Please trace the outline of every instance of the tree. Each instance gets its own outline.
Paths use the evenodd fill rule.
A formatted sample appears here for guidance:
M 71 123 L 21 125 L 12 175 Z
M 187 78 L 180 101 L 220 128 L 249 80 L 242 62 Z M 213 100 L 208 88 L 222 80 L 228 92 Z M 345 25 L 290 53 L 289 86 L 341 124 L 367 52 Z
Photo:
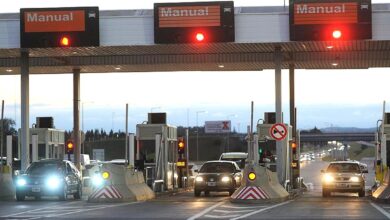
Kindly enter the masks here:
M 3 134 L 4 136 L 9 135 L 17 135 L 17 130 L 15 128 L 16 123 L 15 122 L 13 119 L 5 118 L 2 120 L 4 121 L 0 120 L 0 129 L 1 127 L 1 123 L 4 123 L 4 134 Z

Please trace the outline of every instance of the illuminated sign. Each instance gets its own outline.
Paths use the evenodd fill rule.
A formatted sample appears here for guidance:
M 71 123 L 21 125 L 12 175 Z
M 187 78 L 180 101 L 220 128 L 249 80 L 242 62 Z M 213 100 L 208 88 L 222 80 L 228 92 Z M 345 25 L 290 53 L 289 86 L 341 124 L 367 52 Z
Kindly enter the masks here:
M 290 1 L 290 40 L 295 41 L 306 41 L 337 40 L 353 40 L 370 39 L 372 38 L 371 17 L 371 0 L 336 0 L 326 1 L 322 0 L 318 1 L 312 0 L 297 0 L 293 1 Z
M 92 46 L 99 46 L 99 11 L 97 7 L 86 7 L 78 8 L 50 8 L 36 9 L 38 8 L 24 9 L 20 9 L 21 45 L 22 48 L 56 47 L 69 46 L 73 47 Z
M 154 15 L 155 43 L 191 43 L 214 42 L 234 42 L 234 7 L 233 2 L 193 2 L 189 3 L 154 3 Z
M 176 164 L 178 168 L 182 168 L 186 167 L 186 160 L 184 159 L 179 159 Z

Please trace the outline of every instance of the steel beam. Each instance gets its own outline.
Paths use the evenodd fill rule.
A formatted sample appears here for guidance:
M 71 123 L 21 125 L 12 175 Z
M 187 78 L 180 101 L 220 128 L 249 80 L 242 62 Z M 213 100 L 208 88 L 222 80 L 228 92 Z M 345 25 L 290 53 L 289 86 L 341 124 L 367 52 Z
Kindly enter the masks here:
M 29 51 L 26 49 L 22 49 L 21 52 L 21 136 L 21 164 L 21 171 L 25 171 L 30 162 L 30 155 L 29 140 L 30 136 L 29 125 Z
M 276 123 L 281 123 L 283 122 L 282 117 L 282 72 L 281 74 L 282 66 L 282 58 L 281 47 L 275 47 L 274 59 L 275 67 L 275 105 L 276 119 Z M 283 184 L 285 177 L 285 157 L 283 149 L 283 141 L 276 141 L 277 164 L 277 170 L 279 182 Z
M 80 171 L 81 167 L 81 163 L 80 158 L 81 150 L 80 145 L 81 147 L 80 130 L 80 69 L 75 68 L 74 70 L 73 68 L 73 115 L 74 119 L 73 121 L 74 125 L 73 130 L 74 156 L 76 168 L 77 167 Z

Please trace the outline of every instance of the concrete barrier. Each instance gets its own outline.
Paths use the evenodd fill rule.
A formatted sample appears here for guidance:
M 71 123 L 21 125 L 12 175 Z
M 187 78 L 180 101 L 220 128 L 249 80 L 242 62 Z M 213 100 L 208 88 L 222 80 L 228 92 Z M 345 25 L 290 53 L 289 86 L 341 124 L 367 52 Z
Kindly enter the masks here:
M 240 187 L 232 194 L 231 198 L 231 202 L 257 203 L 258 202 L 275 202 L 284 201 L 289 198 L 289 194 L 278 181 L 277 173 L 271 171 L 265 167 L 252 165 L 247 165 L 244 170 L 244 175 Z M 252 172 L 256 174 L 256 178 L 253 180 L 249 180 L 248 175 Z
M 372 194 L 372 198 L 373 200 L 378 202 L 389 203 L 390 201 L 390 188 L 389 184 L 390 180 L 390 175 L 388 169 L 387 171 L 384 178 L 382 183 Z
M 155 198 L 155 194 L 146 184 L 144 180 L 142 172 L 136 172 L 132 170 L 120 165 L 110 164 L 103 164 L 101 168 L 101 173 L 105 172 L 109 172 L 109 177 L 105 181 L 104 185 L 93 190 L 93 191 L 88 197 L 88 202 L 118 202 L 141 201 Z
M 0 200 L 14 200 L 15 198 L 15 188 L 13 183 L 12 174 L 10 171 L 12 169 L 8 166 L 4 166 L 3 173 L 0 173 Z

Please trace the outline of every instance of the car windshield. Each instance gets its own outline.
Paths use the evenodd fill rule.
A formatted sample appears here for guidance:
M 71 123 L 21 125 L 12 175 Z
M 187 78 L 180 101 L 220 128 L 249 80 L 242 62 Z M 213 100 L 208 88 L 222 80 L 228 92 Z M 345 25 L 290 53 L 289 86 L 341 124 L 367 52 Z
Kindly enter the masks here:
M 336 173 L 356 173 L 360 172 L 360 168 L 358 164 L 354 163 L 333 163 L 332 165 L 331 163 L 327 169 L 327 172 Z
M 231 161 L 238 163 L 236 164 L 241 168 L 239 169 L 244 169 L 245 167 L 245 159 L 235 158 L 222 158 L 222 160 Z
M 51 163 L 43 162 L 35 162 L 37 163 L 32 163 L 26 171 L 26 174 L 33 174 L 33 175 L 49 173 L 60 172 L 62 172 L 62 166 L 61 162 L 49 162 Z
M 230 163 L 226 163 L 215 162 L 211 163 L 207 163 L 202 166 L 200 170 L 200 173 L 233 173 L 235 169 L 234 165 Z

